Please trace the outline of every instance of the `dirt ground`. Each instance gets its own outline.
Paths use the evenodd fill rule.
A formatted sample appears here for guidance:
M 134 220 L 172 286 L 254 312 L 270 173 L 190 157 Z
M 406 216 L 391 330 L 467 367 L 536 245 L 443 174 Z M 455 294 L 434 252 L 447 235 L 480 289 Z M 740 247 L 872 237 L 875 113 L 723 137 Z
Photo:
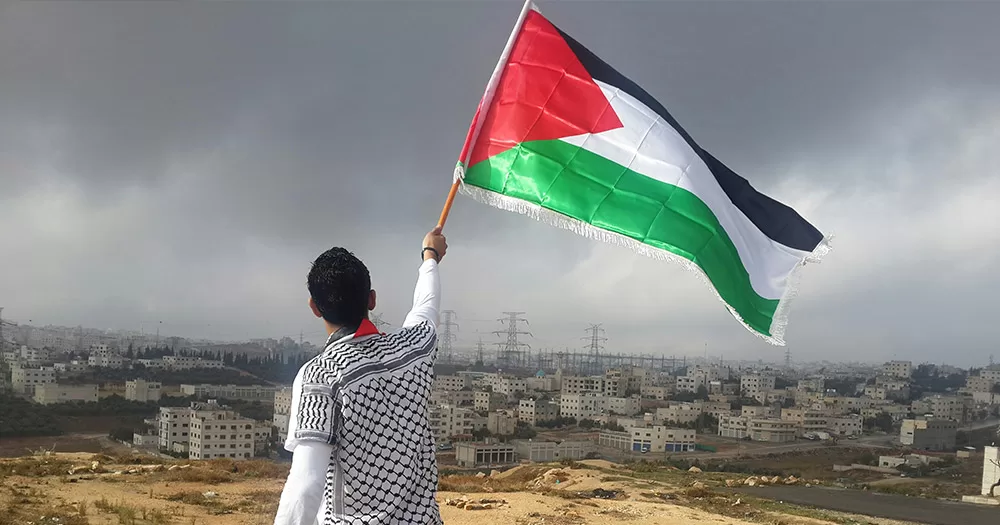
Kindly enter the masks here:
M 60 453 L 0 460 L 0 525 L 210 525 L 266 525 L 272 523 L 288 466 L 262 460 L 164 461 L 146 456 L 123 454 Z M 767 502 L 758 506 L 747 497 L 713 490 L 722 478 L 673 470 L 668 482 L 637 478 L 622 467 L 600 460 L 568 465 L 523 465 L 505 472 L 442 476 L 438 498 L 445 523 L 459 525 L 491 523 L 519 525 L 583 525 L 611 523 L 693 525 L 736 525 L 753 524 L 816 525 L 853 522 L 841 516 L 786 508 Z M 866 519 L 864 523 L 889 523 Z

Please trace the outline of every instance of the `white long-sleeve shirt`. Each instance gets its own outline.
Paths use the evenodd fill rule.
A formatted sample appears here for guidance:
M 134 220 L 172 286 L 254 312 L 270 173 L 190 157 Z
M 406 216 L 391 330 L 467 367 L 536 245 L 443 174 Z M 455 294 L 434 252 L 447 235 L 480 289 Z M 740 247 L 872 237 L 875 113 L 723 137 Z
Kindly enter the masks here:
M 399 331 L 385 335 L 346 336 L 328 343 L 324 351 L 301 367 L 293 383 L 286 449 L 293 452 L 292 466 L 279 503 L 274 525 L 391 524 L 442 524 L 435 497 L 438 480 L 433 435 L 427 421 L 427 406 L 436 351 L 436 327 L 439 318 L 440 288 L 437 262 L 429 258 L 420 267 L 412 307 Z

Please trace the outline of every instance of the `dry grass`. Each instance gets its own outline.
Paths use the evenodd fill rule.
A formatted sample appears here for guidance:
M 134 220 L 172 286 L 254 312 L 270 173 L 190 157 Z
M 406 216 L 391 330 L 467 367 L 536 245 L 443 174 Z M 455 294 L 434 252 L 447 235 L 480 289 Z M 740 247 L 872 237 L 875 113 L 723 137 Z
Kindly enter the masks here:
M 94 502 L 94 506 L 98 511 L 115 516 L 119 525 L 168 525 L 171 521 L 170 516 L 158 509 L 150 509 L 143 507 L 129 504 L 123 501 L 112 502 L 103 497 L 99 500 Z
M 66 474 L 70 468 L 75 464 L 71 461 L 48 456 L 32 456 L 8 460 L 4 460 L 0 461 L 0 479 L 15 475 L 31 477 L 40 477 Z
M 528 490 L 528 484 L 535 479 L 554 467 L 550 466 L 534 467 L 522 467 L 500 476 L 494 477 L 477 477 L 473 475 L 458 475 L 442 476 L 439 480 L 439 490 L 446 492 L 472 493 L 481 492 L 516 492 Z

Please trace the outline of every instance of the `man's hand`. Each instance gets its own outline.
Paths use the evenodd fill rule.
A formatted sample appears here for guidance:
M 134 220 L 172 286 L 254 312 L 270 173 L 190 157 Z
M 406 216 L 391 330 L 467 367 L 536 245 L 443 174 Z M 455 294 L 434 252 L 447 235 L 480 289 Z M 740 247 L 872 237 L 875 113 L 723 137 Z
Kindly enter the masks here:
M 440 262 L 445 256 L 447 248 L 446 238 L 442 235 L 440 227 L 436 227 L 426 235 L 423 241 L 423 249 L 422 256 L 423 260 L 433 258 Z

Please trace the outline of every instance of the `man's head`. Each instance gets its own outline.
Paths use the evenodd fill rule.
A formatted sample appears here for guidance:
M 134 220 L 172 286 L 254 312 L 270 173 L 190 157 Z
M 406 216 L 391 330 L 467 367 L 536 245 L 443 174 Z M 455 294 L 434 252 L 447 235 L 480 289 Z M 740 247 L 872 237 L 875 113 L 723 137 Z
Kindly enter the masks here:
M 340 327 L 356 328 L 367 316 L 369 311 L 375 308 L 375 292 L 371 288 L 370 276 L 368 270 L 362 262 L 346 249 L 335 247 L 321 254 L 314 262 L 308 274 L 307 285 L 311 296 L 309 303 L 314 314 L 318 317 L 322 317 L 328 324 Z

